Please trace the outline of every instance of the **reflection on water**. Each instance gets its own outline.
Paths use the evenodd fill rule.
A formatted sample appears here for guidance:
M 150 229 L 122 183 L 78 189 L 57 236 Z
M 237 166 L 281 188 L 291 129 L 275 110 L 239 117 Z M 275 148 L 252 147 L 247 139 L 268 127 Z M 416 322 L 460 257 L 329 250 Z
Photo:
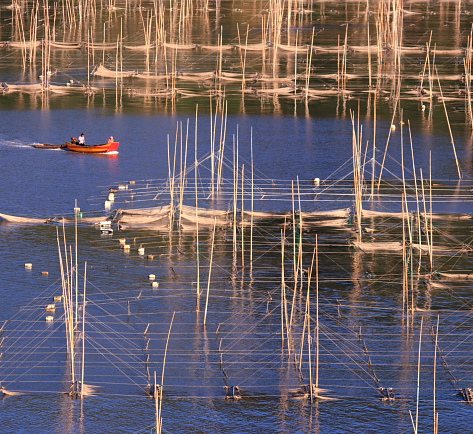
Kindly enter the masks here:
M 139 6 L 129 2 L 110 8 L 103 5 L 87 5 L 88 14 L 82 14 L 82 9 L 63 7 L 41 9 L 33 2 L 16 3 L 15 8 L 2 7 L 0 11 L 4 23 L 0 37 L 3 46 L 0 58 L 4 94 L 0 103 L 9 107 L 43 109 L 72 107 L 77 105 L 91 109 L 109 107 L 120 112 L 130 106 L 143 110 L 179 113 L 212 98 L 227 98 L 230 112 L 251 113 L 258 112 L 309 115 L 322 101 L 338 98 L 337 109 L 346 114 L 345 105 L 352 99 L 367 100 L 375 96 L 396 105 L 400 101 L 417 101 L 417 116 L 431 116 L 434 111 L 442 111 L 444 102 L 467 122 L 471 121 L 468 81 L 463 78 L 471 74 L 468 57 L 470 24 L 469 4 L 450 1 L 432 5 L 422 2 L 412 2 L 405 9 L 398 1 L 337 3 L 315 2 L 299 7 L 276 0 L 269 6 L 264 2 L 242 0 L 237 8 L 231 1 L 217 1 L 213 6 L 194 0 L 190 9 L 185 12 L 171 2 L 141 2 Z M 35 25 L 44 21 L 44 27 Z

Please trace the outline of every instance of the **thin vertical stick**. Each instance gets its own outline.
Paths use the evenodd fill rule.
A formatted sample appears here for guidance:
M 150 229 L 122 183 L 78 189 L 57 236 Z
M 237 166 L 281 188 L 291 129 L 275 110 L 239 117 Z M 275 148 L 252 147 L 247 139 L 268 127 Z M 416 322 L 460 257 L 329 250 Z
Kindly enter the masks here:
M 75 285 L 76 309 L 75 314 L 75 325 L 77 325 L 78 321 L 78 289 L 79 283 L 78 278 L 79 280 L 78 269 L 78 220 L 77 222 L 79 209 L 77 205 L 77 200 L 76 198 L 74 211 L 75 217 L 75 274 L 76 278 Z
M 437 76 L 437 80 L 439 85 L 439 88 L 443 105 L 449 130 L 451 141 L 452 147 L 454 154 L 458 175 L 460 180 L 462 177 L 462 175 L 455 147 L 453 136 L 447 110 L 445 102 L 443 95 L 437 68 L 435 66 L 435 71 Z
M 241 255 L 242 267 L 244 267 L 245 263 L 244 256 L 245 252 L 244 239 L 244 217 L 243 219 L 244 213 L 244 169 L 245 167 L 243 163 L 241 171 L 241 212 L 240 210 L 241 216 L 241 224 L 242 222 L 241 229 Z
M 251 164 L 251 213 L 250 236 L 250 264 L 252 268 L 253 261 L 253 235 L 254 213 L 254 166 L 253 143 L 253 131 L 251 127 L 250 134 L 250 142 Z
M 369 83 L 369 89 L 372 89 L 372 81 L 371 62 L 371 56 L 370 37 L 369 26 L 369 22 L 368 20 L 367 27 L 367 31 L 368 57 L 368 63 Z
M 394 121 L 396 114 L 398 100 L 396 97 L 395 101 L 392 119 L 391 122 L 391 126 L 389 130 L 388 136 L 381 166 L 380 171 L 378 183 L 378 190 L 379 190 L 383 172 L 389 144 L 391 136 L 393 130 L 392 126 L 394 125 Z
M 307 336 L 308 352 L 308 357 L 309 379 L 309 389 L 310 399 L 312 403 L 313 397 L 313 377 L 312 366 L 311 343 L 311 339 L 312 333 L 311 335 L 310 312 L 310 284 L 312 272 L 312 266 L 309 271 L 306 300 L 306 320 L 308 332 Z
M 434 359 L 434 363 L 433 367 L 434 371 L 433 376 L 433 406 L 434 428 L 434 434 L 438 433 L 438 416 L 436 410 L 436 394 L 437 390 L 436 385 L 437 361 L 438 343 L 439 321 L 439 314 L 437 317 L 437 321 L 435 337 Z
M 82 361 L 81 384 L 81 388 L 80 392 L 81 394 L 81 398 L 85 397 L 84 396 L 84 386 L 85 364 L 85 322 L 86 300 L 86 288 L 87 262 L 85 262 L 84 277 L 84 287 L 83 294 L 84 292 L 82 319 Z
M 285 244 L 285 229 L 281 231 L 281 261 L 282 259 L 281 268 L 281 333 L 282 347 L 284 348 L 285 339 L 284 314 L 285 292 L 285 274 L 284 276 L 285 264 L 284 256 L 285 254 L 284 250 Z
M 318 236 L 316 233 L 316 245 L 315 249 L 316 255 L 315 261 L 316 267 L 316 357 L 315 370 L 316 368 L 315 375 L 315 386 L 318 390 L 319 380 L 319 363 L 320 347 L 319 336 L 320 332 L 319 315 L 319 270 L 318 247 Z
M 197 147 L 198 139 L 197 140 L 198 132 L 198 105 L 196 105 L 196 110 L 195 133 L 195 194 L 195 204 L 196 226 L 196 249 L 197 271 L 197 281 L 196 285 L 197 299 L 197 304 L 199 303 L 200 291 L 200 270 L 199 237 L 198 210 L 198 151 L 197 153 L 198 145 Z
M 208 278 L 207 289 L 205 307 L 204 317 L 203 324 L 206 325 L 207 314 L 208 310 L 208 305 L 210 289 L 211 277 L 213 259 L 214 247 L 215 238 L 216 226 L 216 216 L 214 220 L 214 225 L 212 234 L 211 245 L 211 250 L 209 267 Z
M 377 122 L 377 94 L 375 94 L 374 99 L 374 106 L 373 111 L 374 115 L 373 132 L 373 150 L 372 173 L 371 192 L 371 196 L 373 199 L 374 193 L 375 170 L 376 168 L 375 164 L 376 162 L 376 136 L 377 130 L 376 132 Z
M 295 181 L 291 180 L 291 193 L 292 207 L 292 211 L 293 245 L 293 266 L 294 290 L 296 293 L 298 281 L 298 270 L 296 256 L 296 222 L 295 207 L 294 186 L 294 182 Z
M 239 163 L 238 146 L 238 127 L 236 137 L 234 135 L 234 183 L 233 218 L 234 222 L 233 227 L 233 247 L 235 253 L 237 250 L 237 219 L 238 197 L 238 191 L 239 171 L 238 167 Z
M 429 189 L 430 210 L 429 214 L 430 228 L 430 245 L 431 249 L 430 258 L 430 268 L 432 272 L 434 268 L 433 257 L 433 214 L 432 193 L 432 155 L 430 150 L 429 157 L 429 167 L 430 171 L 429 176 L 430 176 Z
M 420 376 L 421 354 L 422 335 L 423 323 L 423 318 L 422 316 L 421 321 L 419 339 L 418 360 L 417 386 L 416 408 L 416 415 L 414 432 L 417 434 L 418 432 L 419 407 L 420 391 Z
M 166 361 L 168 348 L 170 337 L 172 327 L 175 315 L 175 311 L 174 310 L 173 314 L 169 328 L 166 343 L 163 362 L 162 374 L 161 378 L 160 397 L 159 407 L 158 418 L 159 425 L 157 427 L 157 432 L 160 434 L 162 431 L 162 399 L 163 393 L 164 377 Z M 158 432 L 158 428 L 159 426 L 159 431 Z
M 153 392 L 155 403 L 156 428 L 156 433 L 159 434 L 161 433 L 161 427 L 160 406 L 160 396 L 161 398 L 160 388 L 158 388 L 156 376 L 156 370 L 154 373 L 154 388 Z

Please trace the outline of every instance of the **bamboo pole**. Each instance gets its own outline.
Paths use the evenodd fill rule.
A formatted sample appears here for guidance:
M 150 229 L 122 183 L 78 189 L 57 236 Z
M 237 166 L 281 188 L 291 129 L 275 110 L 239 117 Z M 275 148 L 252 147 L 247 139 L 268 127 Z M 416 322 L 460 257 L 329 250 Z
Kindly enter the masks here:
M 430 150 L 429 157 L 429 178 L 430 176 L 429 184 L 429 188 L 430 210 L 429 214 L 430 230 L 430 250 L 431 248 L 430 257 L 430 270 L 432 271 L 434 270 L 433 251 L 433 233 L 434 235 L 433 226 L 433 215 L 432 192 L 432 155 Z
M 156 429 L 158 434 L 162 434 L 162 406 L 163 396 L 164 376 L 166 363 L 167 355 L 169 344 L 170 336 L 172 328 L 175 315 L 174 311 L 172 317 L 167 336 L 164 355 L 162 371 L 161 380 L 160 391 L 159 395 L 160 395 L 158 410 L 157 419 L 157 425 Z
M 306 77 L 305 96 L 308 101 L 309 94 L 309 90 L 311 73 L 312 60 L 313 58 L 314 44 L 315 32 L 315 27 L 313 27 L 312 30 L 310 49 L 308 50 L 307 57 L 306 62 L 307 60 Z
M 208 275 L 207 289 L 205 305 L 204 319 L 203 322 L 204 326 L 206 325 L 208 308 L 209 297 L 210 289 L 211 277 L 213 260 L 214 248 L 215 239 L 216 225 L 216 216 L 214 220 L 214 225 L 212 234 L 211 245 L 211 250 Z
M 415 425 L 414 430 L 415 434 L 418 434 L 419 420 L 419 412 L 420 390 L 420 379 L 421 357 L 421 347 L 422 341 L 423 321 L 423 317 L 421 317 L 420 331 L 419 336 L 418 361 L 418 367 L 417 365 L 418 370 L 417 375 L 417 385 L 416 408 L 416 412 Z
M 285 277 L 284 273 L 285 267 L 285 251 L 284 253 L 285 247 L 285 228 L 281 232 L 281 336 L 282 348 L 284 348 L 285 342 L 285 323 L 284 319 L 285 315 Z
M 316 269 L 316 357 L 315 370 L 316 368 L 315 375 L 315 386 L 317 390 L 319 386 L 319 369 L 320 347 L 320 333 L 319 310 L 319 268 L 318 235 L 316 235 L 316 245 L 315 249 L 316 255 L 315 259 Z
M 437 390 L 437 364 L 438 344 L 439 322 L 439 315 L 437 315 L 437 321 L 435 335 L 434 355 L 433 370 L 434 370 L 433 377 L 433 408 L 434 430 L 434 434 L 438 434 L 438 415 L 436 406 L 437 404 L 437 396 L 436 398 Z
M 442 102 L 444 109 L 448 127 L 450 135 L 452 147 L 454 155 L 457 168 L 457 171 L 459 179 L 462 179 L 462 175 L 457 155 L 452 131 L 444 98 L 443 95 L 437 68 L 435 66 L 435 71 L 437 78 L 438 83 L 441 96 Z
M 251 127 L 250 134 L 250 143 L 251 165 L 251 212 L 250 235 L 250 265 L 252 270 L 253 262 L 253 242 L 254 220 L 254 165 L 253 142 L 253 130 Z
M 306 300 L 306 319 L 308 332 L 307 336 L 308 350 L 308 357 L 309 379 L 309 393 L 310 401 L 313 402 L 313 383 L 314 385 L 313 378 L 312 366 L 311 343 L 311 338 L 312 334 L 311 334 L 310 311 L 310 303 L 309 299 L 310 291 L 310 284 L 312 269 L 310 269 L 309 272 Z M 316 329 L 317 331 L 317 326 Z
M 245 260 L 244 257 L 245 253 L 244 234 L 245 227 L 244 226 L 244 217 L 243 219 L 244 213 L 244 187 L 245 173 L 244 171 L 245 167 L 243 163 L 241 171 L 241 208 L 240 212 L 241 216 L 241 259 L 242 263 L 241 264 L 244 269 L 245 264 Z
M 75 283 L 75 295 L 76 299 L 75 322 L 75 326 L 77 326 L 78 322 L 78 289 L 79 285 L 78 262 L 78 213 L 80 210 L 77 205 L 77 198 L 75 201 L 74 213 L 75 219 L 75 278 L 76 276 Z
M 195 133 L 195 162 L 194 164 L 195 168 L 194 172 L 195 176 L 195 199 L 196 233 L 196 250 L 197 272 L 197 281 L 196 285 L 197 301 L 197 308 L 199 307 L 200 287 L 200 251 L 199 240 L 198 205 L 198 143 L 198 105 L 196 105 L 196 110 Z
M 369 88 L 371 91 L 372 87 L 372 80 L 371 61 L 371 52 L 370 37 L 369 22 L 368 20 L 367 27 L 367 43 L 368 51 L 367 49 L 368 55 L 368 64 L 369 84 Z
M 371 197 L 373 201 L 374 195 L 374 188 L 375 180 L 376 164 L 375 166 L 376 160 L 376 150 L 377 118 L 377 94 L 375 94 L 374 99 L 374 103 L 373 112 L 374 116 L 373 127 L 373 146 L 372 167 L 371 192 Z
M 385 149 L 381 166 L 380 171 L 378 182 L 378 192 L 379 190 L 383 172 L 389 144 L 392 132 L 394 131 L 393 125 L 394 127 L 394 121 L 396 114 L 398 102 L 400 100 L 396 99 L 394 103 L 394 108 L 392 117 L 391 122 L 391 128 L 389 129 L 388 136 L 386 143 Z
M 233 164 L 234 168 L 233 173 L 234 177 L 233 184 L 234 191 L 233 192 L 233 250 L 235 254 L 237 251 L 237 220 L 238 198 L 239 168 L 238 142 L 238 127 L 237 129 L 236 137 L 234 134 L 233 159 L 234 159 Z
M 85 368 L 85 323 L 86 301 L 86 293 L 87 271 L 87 262 L 86 260 L 84 270 L 84 278 L 83 301 L 82 324 L 82 359 L 81 382 L 80 395 L 83 399 L 85 390 L 84 384 Z

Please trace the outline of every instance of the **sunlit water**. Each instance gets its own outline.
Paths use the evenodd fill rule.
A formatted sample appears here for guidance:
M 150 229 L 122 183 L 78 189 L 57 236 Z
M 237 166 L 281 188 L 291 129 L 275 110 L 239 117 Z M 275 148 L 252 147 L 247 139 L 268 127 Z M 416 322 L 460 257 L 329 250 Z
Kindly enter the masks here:
M 229 86 L 229 114 L 225 121 L 226 179 L 231 185 L 233 160 L 245 174 L 245 202 L 237 207 L 250 210 L 249 187 L 253 161 L 259 211 L 274 212 L 279 216 L 256 222 L 253 229 L 218 228 L 213 236 L 212 226 L 178 232 L 114 228 L 113 236 L 103 236 L 95 226 L 78 221 L 79 286 L 82 291 L 87 273 L 85 383 L 97 386 L 97 395 L 75 400 L 67 395 L 70 385 L 62 304 L 58 303 L 54 321 L 47 324 L 45 306 L 62 293 L 58 241 L 64 256 L 62 224 L 0 225 L 0 325 L 8 320 L 0 334 L 0 381 L 7 389 L 24 393 L 0 401 L 1 433 L 77 433 L 151 432 L 155 423 L 155 402 L 144 393 L 156 372 L 157 382 L 164 385 L 163 432 L 237 433 L 241 432 L 322 433 L 412 432 L 417 420 L 420 432 L 433 432 L 434 411 L 438 412 L 439 432 L 470 432 L 472 409 L 457 392 L 472 385 L 471 336 L 471 238 L 472 142 L 461 97 L 448 102 L 448 118 L 438 98 L 424 111 L 419 100 L 403 98 L 393 119 L 393 101 L 388 97 L 377 99 L 375 136 L 374 98 L 366 96 L 366 75 L 360 85 L 355 79 L 356 97 L 309 100 L 241 95 L 238 83 Z M 87 97 L 80 92 L 70 96 L 9 93 L 0 96 L 0 213 L 44 219 L 65 216 L 72 218 L 76 202 L 85 216 L 105 216 L 109 189 L 126 184 L 130 189 L 117 192 L 114 207 L 132 208 L 151 205 L 155 189 L 142 202 L 138 188 L 164 186 L 159 205 L 170 203 L 167 180 L 173 168 L 172 151 L 188 145 L 187 167 L 210 152 L 213 134 L 222 138 L 220 111 L 216 129 L 207 97 L 145 98 L 132 93 L 138 88 L 153 88 L 131 78 L 117 91 L 115 79 L 92 78 L 93 85 L 110 89 Z M 401 213 L 403 171 L 410 183 L 408 211 L 418 210 L 412 175 L 434 180 L 432 211 L 450 215 L 435 220 L 433 265 L 425 254 L 410 259 L 421 268 L 407 268 L 409 300 L 416 308 L 414 319 L 404 311 L 402 237 L 407 230 L 399 216 L 365 218 L 363 242 L 390 243 L 390 248 L 357 247 L 350 216 L 304 219 L 302 235 L 292 223 L 292 211 L 326 211 L 353 208 L 353 131 L 362 136 L 363 161 L 370 162 L 375 142 L 376 175 L 386 152 L 383 180 L 386 194 L 370 196 L 370 163 L 366 163 L 365 210 Z M 455 2 L 442 2 L 434 11 L 422 4 L 406 10 L 406 42 L 424 46 L 433 25 L 446 50 L 458 49 L 471 29 L 467 13 Z M 339 22 L 352 22 L 349 44 L 362 45 L 366 39 L 363 8 L 356 3 L 319 5 L 301 21 L 300 36 L 307 43 L 313 24 L 332 48 L 345 33 Z M 111 134 L 122 144 L 117 155 L 84 155 L 62 150 L 39 150 L 30 145 L 40 143 L 60 144 L 84 132 L 88 144 L 103 143 Z M 53 65 L 60 65 L 56 80 L 86 83 L 86 51 L 74 51 L 63 57 L 53 53 Z M 22 72 L 20 51 L 2 50 L 2 82 L 37 82 L 38 68 Z M 316 287 L 319 291 L 319 387 L 325 390 L 313 403 L 296 392 L 316 376 Z M 234 2 L 222 2 L 222 24 L 226 25 L 225 43 L 235 43 Z M 179 54 L 180 61 L 197 62 L 200 70 L 213 70 L 217 56 L 194 51 Z M 203 14 L 195 24 L 199 43 L 216 43 L 206 32 L 218 25 Z M 461 75 L 463 65 L 449 54 L 437 57 L 441 72 Z M 335 54 L 317 54 L 318 73 L 335 73 Z M 294 263 L 300 259 L 303 270 L 312 268 L 310 294 L 307 273 L 294 295 Z M 129 45 L 141 44 L 139 15 L 130 18 Z M 423 55 L 405 62 L 403 71 L 417 77 L 425 59 Z M 232 210 L 232 199 L 211 200 L 208 194 L 198 205 Z M 125 69 L 144 68 L 143 54 L 125 55 Z M 251 18 L 253 43 L 260 37 L 258 12 L 245 11 Z M 242 62 L 237 52 L 228 52 L 224 58 L 228 69 Z M 429 191 L 419 192 L 421 212 L 430 211 Z M 241 400 L 227 399 L 224 386 L 241 388 Z M 261 58 L 255 54 L 249 59 L 249 71 L 262 72 Z M 366 55 L 351 55 L 352 72 L 366 63 Z M 379 387 L 392 388 L 397 399 L 383 402 Z M 74 224 L 65 225 L 67 245 L 74 249 Z M 451 96 L 464 86 L 457 78 L 445 89 Z M 293 72 L 293 54 L 284 57 L 286 76 Z M 420 82 L 405 80 L 404 92 L 411 93 Z M 115 39 L 121 14 L 111 17 Z M 434 341 L 438 321 L 439 347 L 435 360 Z M 195 204 L 192 191 L 186 190 L 186 204 Z M 307 295 L 310 299 L 310 325 L 305 314 Z M 107 66 L 114 67 L 115 55 L 107 54 Z M 120 238 L 131 245 L 129 253 L 120 246 Z M 447 273 L 463 274 L 462 279 L 448 279 Z M 287 304 L 281 303 L 284 278 Z M 193 185 L 194 170 L 190 170 L 187 184 Z M 153 287 L 148 275 L 154 274 L 158 285 Z M 73 58 L 74 69 L 62 69 Z M 208 181 L 203 164 L 199 176 Z M 313 261 L 317 244 L 318 268 Z M 292 323 L 292 334 L 282 323 Z M 459 182 L 457 163 L 464 178 Z M 433 269 L 433 280 L 425 277 Z
M 153 400 L 146 397 L 147 369 L 161 381 L 164 347 L 173 312 L 175 316 L 169 343 L 164 379 L 163 426 L 167 432 L 253 432 L 257 430 L 280 432 L 367 432 L 388 424 L 390 433 L 412 430 L 409 412 L 416 412 L 417 358 L 420 319 L 424 317 L 419 408 L 420 426 L 433 428 L 433 355 L 431 330 L 440 314 L 440 333 L 445 330 L 443 346 L 451 349 L 456 341 L 468 342 L 468 314 L 450 311 L 468 308 L 462 298 L 469 285 L 450 283 L 436 290 L 416 284 L 416 305 L 426 311 L 416 314 L 414 325 L 409 328 L 402 312 L 402 257 L 389 252 L 365 253 L 346 247 L 351 230 L 308 229 L 304 235 L 303 268 L 310 267 L 316 232 L 320 246 L 320 315 L 321 325 L 320 384 L 329 399 L 311 404 L 290 394 L 310 380 L 306 340 L 301 374 L 281 337 L 280 276 L 282 220 L 254 228 L 253 264 L 250 269 L 249 232 L 238 236 L 238 252 L 232 253 L 232 229 L 216 232 L 207 324 L 203 326 L 212 230 L 203 230 L 199 241 L 201 298 L 197 301 L 196 239 L 192 232 L 170 238 L 167 233 L 126 230 L 105 238 L 92 225 L 79 227 L 79 265 L 83 270 L 87 261 L 89 335 L 90 343 L 86 345 L 85 383 L 100 385 L 99 396 L 75 400 L 60 394 L 68 389 L 64 329 L 58 323 L 46 324 L 44 308 L 61 289 L 55 225 L 0 225 L 1 245 L 2 320 L 19 318 L 7 324 L 4 331 L 2 384 L 10 389 L 26 391 L 24 395 L 5 398 L 2 402 L 2 422 L 9 432 L 28 432 L 32 424 L 37 432 L 149 432 L 155 420 Z M 195 120 L 193 116 L 159 116 L 74 109 L 45 111 L 4 111 L 0 144 L 2 179 L 2 213 L 32 217 L 71 216 L 76 199 L 83 212 L 102 213 L 109 188 L 132 180 L 159 183 L 168 176 L 168 135 L 173 144 L 176 126 L 189 120 L 190 154 L 194 153 Z M 275 182 L 348 177 L 352 180 L 351 156 L 352 122 L 348 118 L 272 116 L 228 116 L 228 143 L 238 139 L 240 156 L 250 162 L 250 146 L 253 142 L 255 172 Z M 425 135 L 419 133 L 423 122 L 412 120 L 415 163 L 428 173 L 431 153 L 433 177 L 455 183 L 456 171 L 448 136 L 441 130 Z M 437 407 L 441 426 L 468 426 L 469 406 L 462 402 L 438 361 Z M 31 143 L 59 143 L 83 131 L 89 143 L 98 143 L 111 134 L 122 143 L 117 155 L 82 155 L 60 150 L 32 149 Z M 468 272 L 471 262 L 467 253 L 458 253 L 462 243 L 469 243 L 470 221 L 462 225 L 438 223 L 440 233 L 453 235 L 452 252 L 438 259 L 437 269 Z M 456 388 L 469 387 L 469 356 L 466 348 L 460 355 L 446 354 L 445 359 L 459 376 Z M 294 300 L 293 318 L 296 340 L 302 339 L 306 284 Z M 210 119 L 204 113 L 198 117 L 198 155 L 205 155 L 209 151 Z M 399 128 L 393 134 L 387 167 L 398 178 L 401 138 Z M 402 230 L 397 222 L 381 221 L 376 240 L 386 239 Z M 459 137 L 457 150 L 464 173 L 469 173 L 469 145 Z M 341 203 L 302 202 L 304 211 L 338 209 Z M 399 398 L 390 404 L 381 401 L 377 386 L 393 387 Z M 433 209 L 445 212 L 469 212 L 469 203 L 454 203 L 453 208 L 440 202 Z M 225 399 L 224 385 L 241 387 L 242 398 L 237 401 Z M 286 245 L 286 278 L 292 282 L 292 244 Z M 383 150 L 389 129 L 389 122 L 379 122 L 378 131 Z M 133 244 L 129 254 L 124 253 L 117 242 L 122 236 Z M 267 207 L 290 213 L 291 201 Z M 369 119 L 361 118 L 365 135 L 373 134 Z M 140 245 L 155 257 L 151 260 L 137 254 Z M 154 272 L 160 287 L 153 289 L 147 276 Z M 411 164 L 410 151 L 404 130 L 405 159 Z M 73 225 L 66 228 L 68 241 L 73 244 Z M 393 206 L 379 202 L 374 208 L 387 211 Z M 312 296 L 312 328 L 315 320 L 314 292 Z M 24 328 L 25 315 L 31 322 L 26 332 Z M 28 261 L 34 265 L 31 271 L 23 267 Z M 20 308 L 30 304 L 31 313 Z M 465 178 L 462 188 L 469 188 Z

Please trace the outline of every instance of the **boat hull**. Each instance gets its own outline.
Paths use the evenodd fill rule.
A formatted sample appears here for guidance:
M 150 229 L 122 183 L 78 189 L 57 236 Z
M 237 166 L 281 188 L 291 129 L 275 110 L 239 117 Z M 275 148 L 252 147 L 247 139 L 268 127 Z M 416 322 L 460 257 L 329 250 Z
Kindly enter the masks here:
M 65 144 L 56 145 L 50 144 L 34 144 L 32 145 L 34 148 L 43 149 L 54 149 L 65 148 L 68 146 Z
M 84 153 L 104 153 L 113 152 L 117 151 L 120 145 L 120 142 L 114 142 L 106 144 L 94 145 L 82 145 L 74 144 L 66 141 L 67 150 L 75 152 Z

